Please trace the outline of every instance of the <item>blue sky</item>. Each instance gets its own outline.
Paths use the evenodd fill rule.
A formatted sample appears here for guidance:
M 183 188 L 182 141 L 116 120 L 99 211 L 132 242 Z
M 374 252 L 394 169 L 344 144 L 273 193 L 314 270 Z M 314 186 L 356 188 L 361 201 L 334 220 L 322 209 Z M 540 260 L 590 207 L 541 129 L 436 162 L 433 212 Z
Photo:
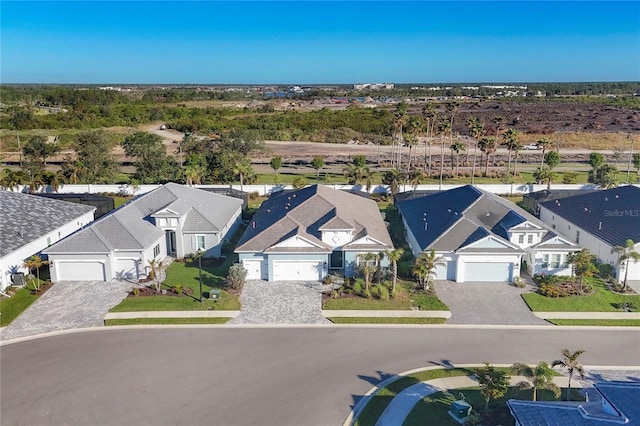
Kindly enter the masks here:
M 351 2 L 244 2 L 125 2 L 83 1 L 63 2 L 0 2 L 1 57 L 0 79 L 4 83 L 190 83 L 231 84 L 392 82 L 396 83 L 584 81 L 640 81 L 640 1 L 619 2 L 420 2 L 416 1 L 374 2 L 361 1 Z

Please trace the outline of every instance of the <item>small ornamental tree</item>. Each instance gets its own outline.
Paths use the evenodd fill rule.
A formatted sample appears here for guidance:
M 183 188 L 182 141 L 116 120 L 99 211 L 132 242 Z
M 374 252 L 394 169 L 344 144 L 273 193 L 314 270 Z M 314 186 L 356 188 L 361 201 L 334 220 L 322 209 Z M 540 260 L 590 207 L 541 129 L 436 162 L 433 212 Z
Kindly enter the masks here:
M 226 283 L 228 287 L 234 290 L 241 290 L 246 280 L 247 274 L 248 272 L 241 263 L 234 263 L 230 268 L 226 279 Z
M 511 366 L 512 373 L 517 375 L 524 376 L 526 380 L 518 383 L 517 386 L 521 389 L 532 389 L 532 400 L 537 401 L 537 389 L 544 389 L 552 391 L 556 399 L 560 396 L 560 388 L 553 383 L 554 372 L 548 364 L 544 362 L 540 362 L 539 364 L 533 367 L 520 363 L 516 363 Z
M 487 362 L 485 362 L 485 367 L 477 369 L 475 372 L 475 376 L 478 382 L 485 400 L 485 410 L 487 409 L 490 401 L 493 400 L 498 399 L 505 395 L 508 389 L 510 377 L 505 372 L 497 370 Z
M 278 174 L 278 170 L 282 167 L 283 162 L 282 157 L 278 156 L 276 156 L 271 159 L 269 164 L 274 171 L 277 179 Z
M 34 290 L 37 291 L 39 290 L 40 286 L 39 269 L 43 266 L 48 264 L 49 262 L 43 259 L 38 255 L 34 255 L 24 261 L 24 265 L 30 272 L 35 269 L 36 275 L 36 279 L 34 282 Z
M 319 156 L 313 158 L 311 162 L 311 166 L 315 169 L 317 173 L 316 177 L 319 178 L 320 169 L 324 168 L 325 163 L 324 158 Z
M 593 263 L 595 256 L 591 254 L 588 249 L 584 249 L 578 252 L 573 253 L 568 256 L 568 261 L 573 267 L 573 273 L 578 277 L 578 281 L 580 285 L 580 289 L 582 290 L 583 281 L 585 277 L 590 277 L 594 275 L 597 271 L 597 269 Z

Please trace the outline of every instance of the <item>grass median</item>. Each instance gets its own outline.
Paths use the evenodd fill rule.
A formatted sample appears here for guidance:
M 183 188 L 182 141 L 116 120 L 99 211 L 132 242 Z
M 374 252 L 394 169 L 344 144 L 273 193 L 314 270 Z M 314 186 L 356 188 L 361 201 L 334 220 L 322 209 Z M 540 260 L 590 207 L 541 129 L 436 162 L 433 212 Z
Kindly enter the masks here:
M 640 327 L 640 319 L 548 319 L 547 321 L 555 325 L 562 326 L 615 326 L 636 327 Z
M 219 318 L 214 318 L 144 318 L 122 319 L 113 319 L 105 320 L 105 325 L 108 326 L 141 325 L 176 324 L 224 324 L 231 320 L 231 318 Z
M 329 320 L 336 324 L 444 324 L 447 320 L 444 318 L 425 318 L 403 317 L 330 317 Z

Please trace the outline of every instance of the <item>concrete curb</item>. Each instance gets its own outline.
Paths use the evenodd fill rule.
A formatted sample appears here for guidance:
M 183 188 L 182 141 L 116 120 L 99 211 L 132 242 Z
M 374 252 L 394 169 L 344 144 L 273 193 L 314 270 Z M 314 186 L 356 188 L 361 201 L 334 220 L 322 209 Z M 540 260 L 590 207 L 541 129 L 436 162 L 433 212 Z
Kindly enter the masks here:
M 601 319 L 640 320 L 640 312 L 533 312 L 537 317 L 545 320 L 550 319 Z
M 418 372 L 438 369 L 461 368 L 474 368 L 483 367 L 485 364 L 460 364 L 448 366 L 433 366 L 413 369 L 399 373 L 382 381 L 365 393 L 354 406 L 345 420 L 342 426 L 351 426 L 371 399 L 376 393 L 389 384 L 405 376 Z M 640 366 L 610 366 L 584 365 L 584 370 L 625 370 L 640 371 Z M 468 376 L 460 376 L 441 379 L 436 379 L 422 383 L 439 382 L 445 380 L 450 381 L 459 377 L 468 378 Z M 509 367 L 513 364 L 490 364 L 495 367 Z M 559 376 L 557 378 L 560 383 L 564 382 L 568 382 L 568 378 Z M 571 387 L 583 387 L 578 381 L 573 381 Z
M 451 317 L 451 311 L 425 310 L 374 310 L 323 310 L 322 313 L 324 317 L 358 317 L 369 318 L 376 317 L 399 318 L 445 318 L 447 319 Z
M 116 312 L 105 314 L 104 320 L 121 319 L 155 318 L 234 318 L 239 315 L 240 311 L 225 311 L 207 310 L 205 311 L 147 311 L 125 312 Z

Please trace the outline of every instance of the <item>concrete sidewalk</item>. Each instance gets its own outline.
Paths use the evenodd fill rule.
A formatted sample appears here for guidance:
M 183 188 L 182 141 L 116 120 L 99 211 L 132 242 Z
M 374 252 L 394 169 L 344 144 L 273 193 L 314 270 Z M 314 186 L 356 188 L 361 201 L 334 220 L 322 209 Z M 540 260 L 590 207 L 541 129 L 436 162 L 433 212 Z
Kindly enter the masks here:
M 534 311 L 534 315 L 542 319 L 601 319 L 624 320 L 640 320 L 640 312 L 546 312 Z
M 471 376 L 458 376 L 431 380 L 416 384 L 409 387 L 397 394 L 386 408 L 376 423 L 376 426 L 390 426 L 401 425 L 409 414 L 416 404 L 424 398 L 434 393 L 442 391 L 448 391 L 454 389 L 460 389 L 478 386 L 478 382 Z M 569 381 L 567 377 L 561 376 L 557 376 L 552 380 L 556 385 L 562 388 L 567 387 Z M 527 379 L 522 376 L 511 376 L 510 383 L 513 386 Z M 583 388 L 582 384 L 575 380 L 571 382 L 573 388 Z

